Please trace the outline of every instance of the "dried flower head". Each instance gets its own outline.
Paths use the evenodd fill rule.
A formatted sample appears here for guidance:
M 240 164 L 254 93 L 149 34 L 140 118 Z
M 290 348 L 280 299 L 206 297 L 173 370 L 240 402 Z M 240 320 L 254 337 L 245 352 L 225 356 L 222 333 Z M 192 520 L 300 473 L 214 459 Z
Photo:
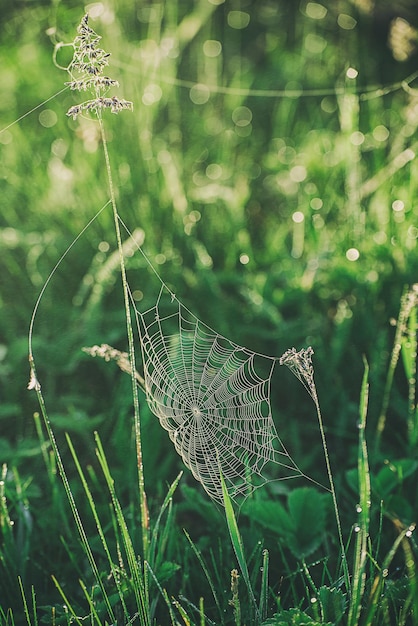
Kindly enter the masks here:
M 72 90 L 93 92 L 94 98 L 73 106 L 68 110 L 67 115 L 75 119 L 82 111 L 93 111 L 98 115 L 103 108 L 110 108 L 111 112 L 115 114 L 124 109 L 132 110 L 133 103 L 115 96 L 105 97 L 110 87 L 118 86 L 118 81 L 103 75 L 104 69 L 108 64 L 110 53 L 106 53 L 103 49 L 98 47 L 101 38 L 88 24 L 88 13 L 82 19 L 77 31 L 77 35 L 73 42 L 74 54 L 68 69 L 72 80 L 65 83 Z
M 299 352 L 294 348 L 287 350 L 281 357 L 279 361 L 280 365 L 286 365 L 292 372 L 303 384 L 315 402 L 317 398 L 316 388 L 314 380 L 314 369 L 312 363 L 312 356 L 314 352 L 311 346 L 307 348 L 299 350 Z

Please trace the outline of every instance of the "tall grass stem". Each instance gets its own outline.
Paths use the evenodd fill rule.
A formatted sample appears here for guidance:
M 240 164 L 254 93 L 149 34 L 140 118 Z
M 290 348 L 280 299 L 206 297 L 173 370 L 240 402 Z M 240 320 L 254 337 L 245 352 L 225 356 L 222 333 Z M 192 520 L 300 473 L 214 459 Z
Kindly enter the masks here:
M 368 455 L 365 434 L 368 400 L 368 382 L 369 368 L 365 359 L 364 361 L 364 372 L 361 390 L 359 423 L 358 468 L 359 492 L 359 502 L 357 509 L 359 516 L 359 522 L 355 527 L 356 541 L 352 585 L 352 592 L 349 610 L 348 621 L 348 626 L 356 626 L 360 615 L 366 583 L 366 569 L 368 554 L 367 546 L 369 538 L 369 532 L 371 497 L 370 476 L 368 461 Z
M 131 368 L 132 393 L 134 408 L 135 432 L 137 462 L 138 482 L 141 516 L 143 558 L 148 559 L 149 539 L 149 517 L 145 487 L 142 450 L 140 416 L 138 390 L 136 378 L 135 349 L 130 306 L 129 288 L 126 273 L 119 219 L 114 188 L 109 154 L 103 120 L 100 110 L 98 108 L 97 113 L 105 160 L 111 204 L 113 210 L 114 224 L 118 248 L 120 255 L 120 265 L 124 298 L 125 312 L 128 342 L 128 351 Z

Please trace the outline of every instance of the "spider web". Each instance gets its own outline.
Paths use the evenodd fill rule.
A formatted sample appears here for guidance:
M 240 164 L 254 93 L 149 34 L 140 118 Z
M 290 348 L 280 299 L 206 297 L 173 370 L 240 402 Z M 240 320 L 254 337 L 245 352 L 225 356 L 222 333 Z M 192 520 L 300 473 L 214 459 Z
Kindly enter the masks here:
M 272 415 L 270 400 L 271 377 L 277 359 L 256 353 L 234 343 L 209 328 L 188 310 L 163 283 L 155 306 L 142 313 L 135 308 L 141 345 L 146 397 L 150 409 L 158 418 L 163 428 L 167 430 L 177 452 L 195 477 L 213 500 L 223 503 L 220 470 L 232 500 L 236 500 L 248 495 L 254 487 L 266 482 L 263 471 L 268 462 L 277 465 L 275 479 L 288 479 L 303 475 L 291 458 L 277 434 Z

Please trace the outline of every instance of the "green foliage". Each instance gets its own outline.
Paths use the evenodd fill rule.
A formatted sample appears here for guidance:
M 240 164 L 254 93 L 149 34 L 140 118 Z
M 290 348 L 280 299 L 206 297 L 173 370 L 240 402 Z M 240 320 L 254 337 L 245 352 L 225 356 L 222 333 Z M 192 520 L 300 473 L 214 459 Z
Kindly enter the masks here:
M 143 623 L 238 624 L 416 624 L 418 603 L 414 523 L 418 518 L 417 464 L 418 420 L 416 393 L 417 309 L 417 193 L 415 57 L 399 34 L 400 21 L 386 22 L 385 2 L 368 14 L 368 2 L 310 3 L 260 0 L 237 4 L 204 0 L 161 3 L 112 2 L 93 5 L 91 19 L 109 51 L 122 96 L 135 104 L 132 114 L 106 119 L 109 153 L 121 218 L 175 293 L 197 315 L 222 334 L 261 353 L 278 355 L 291 346 L 314 345 L 317 382 L 347 554 L 340 555 L 328 493 L 273 482 L 245 503 L 238 518 L 226 496 L 226 520 L 188 473 L 174 480 L 182 467 L 166 435 L 139 396 L 146 497 L 138 497 L 138 415 L 132 420 L 132 382 L 113 365 L 88 358 L 81 348 L 104 342 L 127 349 L 118 252 L 97 123 L 86 113 L 72 121 L 64 113 L 76 102 L 70 90 L 61 91 L 62 73 L 51 62 L 53 47 L 58 65 L 72 61 L 67 46 L 81 17 L 80 7 L 66 1 L 3 4 L 1 21 L 0 186 L 3 208 L 0 219 L 0 466 L 0 624 Z M 303 472 L 324 484 L 323 452 L 307 394 L 301 395 L 299 382 L 281 371 L 272 381 L 271 400 L 279 434 Z M 155 303 L 159 287 L 144 258 L 122 229 L 127 277 L 136 305 L 145 311 Z M 50 418 L 43 427 L 32 395 L 27 394 L 27 329 L 34 302 L 45 285 L 34 328 L 33 348 Z M 348 564 L 355 593 L 351 595 L 341 574 L 340 557 Z M 228 590 L 236 565 L 246 586 Z M 370 398 L 362 372 L 362 354 L 369 364 Z M 382 19 L 389 32 L 389 47 L 378 35 Z M 47 279 L 59 258 L 75 240 L 53 277 Z M 148 502 L 150 526 L 144 524 Z
M 341 590 L 334 587 L 321 586 L 318 591 L 318 600 L 320 604 L 322 614 L 325 621 L 328 621 L 335 625 L 341 622 L 342 618 L 344 617 L 347 604 L 347 596 Z
M 264 622 L 263 622 L 262 626 L 332 626 L 332 622 L 326 622 L 313 619 L 305 613 L 295 608 L 296 609 L 285 610 Z
M 284 547 L 289 550 L 298 559 L 304 559 L 317 550 L 326 539 L 327 518 L 329 513 L 330 503 L 330 495 L 319 493 L 316 489 L 309 487 L 293 489 L 287 496 L 287 508 L 277 501 L 248 500 L 241 511 L 250 517 L 254 522 L 271 531 Z

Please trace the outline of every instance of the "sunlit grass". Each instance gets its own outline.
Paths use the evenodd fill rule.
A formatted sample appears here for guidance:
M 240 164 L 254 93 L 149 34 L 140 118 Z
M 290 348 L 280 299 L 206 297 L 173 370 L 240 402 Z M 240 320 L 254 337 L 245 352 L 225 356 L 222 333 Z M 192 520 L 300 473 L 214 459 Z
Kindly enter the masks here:
M 405 623 L 416 618 L 416 549 L 411 528 L 417 517 L 416 297 L 409 287 L 417 278 L 416 140 L 417 119 L 412 65 L 391 60 L 389 51 L 377 54 L 364 36 L 362 17 L 347 3 L 336 9 L 311 2 L 291 10 L 279 1 L 233 10 L 225 3 L 203 1 L 139 7 L 136 15 L 129 3 L 97 5 L 90 17 L 103 36 L 124 98 L 134 101 L 134 113 L 105 120 L 116 200 L 125 221 L 165 280 L 195 314 L 231 340 L 276 357 L 290 346 L 314 345 L 316 375 L 354 592 L 348 599 L 335 562 L 341 555 L 331 521 L 311 554 L 296 558 L 270 519 L 263 524 L 243 511 L 233 528 L 231 546 L 222 514 L 200 493 L 189 473 L 172 483 L 182 465 L 140 396 L 146 488 L 154 531 L 147 565 L 138 558 L 143 553 L 132 408 L 132 383 L 111 364 L 90 360 L 80 348 L 105 342 L 126 350 L 126 335 L 111 211 L 103 210 L 68 253 L 47 286 L 38 311 L 34 348 L 57 449 L 44 433 L 31 396 L 23 392 L 27 381 L 26 331 L 33 304 L 58 259 L 109 198 L 99 127 L 89 116 L 67 121 L 65 111 L 77 102 L 70 90 L 61 92 L 62 73 L 51 62 L 54 43 L 70 40 L 81 16 L 79 7 L 9 7 L 5 13 L 0 76 L 4 89 L 0 109 L 1 188 L 4 209 L 0 225 L 2 256 L 0 344 L 1 404 L 0 623 L 35 624 L 42 616 L 51 623 L 92 620 L 138 620 L 139 607 L 149 602 L 149 614 L 162 622 L 243 624 L 252 612 L 272 624 L 282 623 L 272 614 L 307 613 L 319 623 L 346 614 L 354 625 L 362 605 L 364 623 Z M 325 467 L 310 403 L 302 395 L 297 381 L 286 381 L 280 372 L 272 382 L 273 413 L 281 435 L 303 471 L 324 483 Z M 127 237 L 122 253 L 136 306 L 150 308 L 160 287 Z M 290 493 L 277 491 L 272 484 L 260 502 L 280 503 L 283 521 Z M 359 422 L 358 406 L 365 353 L 369 366 L 370 395 L 367 403 L 364 380 Z M 231 573 L 240 563 L 242 578 L 230 593 Z M 66 48 L 57 49 L 57 63 L 70 63 Z M 390 328 L 404 293 L 396 329 Z M 80 520 L 80 545 L 72 519 Z M 68 478 L 66 495 L 57 474 Z M 246 601 L 249 584 L 256 600 Z M 379 75 L 379 57 L 386 63 Z

